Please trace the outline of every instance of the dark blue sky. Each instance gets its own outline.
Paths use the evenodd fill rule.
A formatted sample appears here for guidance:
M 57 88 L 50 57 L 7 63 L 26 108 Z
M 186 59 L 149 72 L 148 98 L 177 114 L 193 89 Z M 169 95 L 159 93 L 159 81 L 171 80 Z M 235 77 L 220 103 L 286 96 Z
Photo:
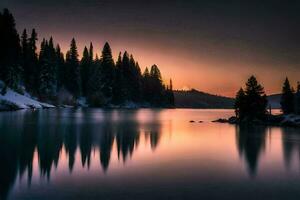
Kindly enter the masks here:
M 0 8 L 7 7 L 14 13 L 19 31 L 25 28 L 36 28 L 40 37 L 48 37 L 52 35 L 57 42 L 66 50 L 72 37 L 76 37 L 80 50 L 92 40 L 99 53 L 104 42 L 109 41 L 115 54 L 126 49 L 134 54 L 144 67 L 154 63 L 158 64 L 167 78 L 173 77 L 176 88 L 180 88 L 184 86 L 193 87 L 207 91 L 231 96 L 249 74 L 256 74 L 265 85 L 267 91 L 271 93 L 279 91 L 281 82 L 287 74 L 295 84 L 300 74 L 300 3 L 296 1 L 215 1 L 151 0 L 145 1 L 130 0 L 126 1 L 114 0 L 62 0 L 58 1 L 18 0 L 1 0 Z

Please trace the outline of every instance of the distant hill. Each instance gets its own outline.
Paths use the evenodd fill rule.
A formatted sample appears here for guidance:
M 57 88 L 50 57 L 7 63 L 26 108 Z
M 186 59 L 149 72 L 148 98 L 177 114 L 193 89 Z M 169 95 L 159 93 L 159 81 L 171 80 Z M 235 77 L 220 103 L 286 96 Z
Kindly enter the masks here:
M 224 97 L 222 96 L 214 95 L 196 90 L 194 89 L 190 89 L 192 90 L 186 91 L 178 90 L 174 91 L 175 101 L 175 106 L 178 108 L 233 108 L 234 103 L 234 99 L 232 98 Z
M 211 94 L 203 92 L 193 89 L 186 91 L 180 90 L 176 90 L 174 91 L 175 101 L 175 106 L 178 108 L 233 108 L 234 102 L 234 98 L 230 98 Z M 269 96 L 268 97 L 269 106 L 270 104 L 273 109 L 280 109 L 281 107 L 280 102 L 281 94 L 273 94 Z
M 275 94 L 268 96 L 268 98 L 269 106 L 270 104 L 272 108 L 275 109 L 280 109 L 281 107 L 280 103 L 281 95 L 282 94 Z

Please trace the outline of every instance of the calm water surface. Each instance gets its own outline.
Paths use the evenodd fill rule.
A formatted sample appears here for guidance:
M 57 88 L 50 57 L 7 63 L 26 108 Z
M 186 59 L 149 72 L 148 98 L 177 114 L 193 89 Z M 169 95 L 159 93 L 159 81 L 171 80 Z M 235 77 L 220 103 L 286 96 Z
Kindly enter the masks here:
M 113 110 L 89 109 L 83 110 L 60 109 L 56 110 L 24 111 L 0 113 L 0 199 L 26 199 L 30 200 L 35 199 L 136 199 L 300 199 L 300 133 L 299 129 L 241 126 L 225 124 L 212 123 L 209 121 L 222 117 L 228 117 L 234 113 L 230 110 L 196 110 L 190 109 L 152 110 L 148 109 L 134 110 Z M 204 123 L 196 123 L 200 119 Z M 195 123 L 188 122 L 195 119 Z

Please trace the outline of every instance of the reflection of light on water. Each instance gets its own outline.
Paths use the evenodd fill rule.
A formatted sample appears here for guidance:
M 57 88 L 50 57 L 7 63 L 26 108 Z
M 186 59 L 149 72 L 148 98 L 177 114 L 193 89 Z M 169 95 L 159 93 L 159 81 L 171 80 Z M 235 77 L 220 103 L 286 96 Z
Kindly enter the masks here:
M 192 188 L 194 193 L 208 185 L 220 188 L 243 190 L 240 186 L 248 180 L 262 180 L 263 184 L 256 182 L 257 187 L 263 187 L 278 180 L 287 184 L 293 178 L 298 180 L 300 139 L 297 129 L 241 127 L 227 124 L 210 123 L 211 120 L 232 115 L 233 110 L 195 110 L 181 109 L 159 110 L 144 109 L 136 110 L 115 110 L 107 111 L 99 109 L 81 110 L 55 110 L 30 113 L 22 112 L 1 118 L 0 131 L 0 159 L 3 152 L 12 152 L 8 158 L 8 166 L 17 163 L 16 172 L 18 176 L 11 180 L 14 189 L 10 191 L 12 198 L 34 194 L 55 196 L 54 191 L 60 194 L 65 192 L 71 199 L 73 193 L 86 187 L 95 193 L 106 192 L 111 189 L 126 191 L 130 188 L 150 188 L 155 192 L 161 187 L 177 188 L 175 192 L 185 187 Z M 28 169 L 20 178 L 21 160 L 30 160 L 30 152 L 22 154 L 31 145 L 35 145 L 32 164 L 33 172 L 30 186 Z M 50 164 L 49 180 L 46 175 L 41 173 L 41 169 L 48 169 Z M 12 144 L 3 149 L 3 141 L 7 141 Z M 189 123 L 190 120 L 202 120 L 204 123 Z M 74 153 L 74 165 L 70 167 L 70 159 Z M 55 166 L 56 152 L 59 152 L 57 168 Z M 23 122 L 12 123 L 16 117 Z M 2 171 L 7 162 L 2 161 Z M 18 152 L 15 158 L 13 152 Z M 148 195 L 152 194 L 142 190 Z M 108 194 L 115 196 L 113 192 Z

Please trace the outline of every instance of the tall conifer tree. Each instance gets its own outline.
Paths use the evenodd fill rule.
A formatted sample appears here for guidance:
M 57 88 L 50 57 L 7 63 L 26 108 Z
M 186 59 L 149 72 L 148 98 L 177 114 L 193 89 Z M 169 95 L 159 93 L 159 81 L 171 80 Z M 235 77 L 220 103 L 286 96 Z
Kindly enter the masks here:
M 89 52 L 89 58 L 92 65 L 94 57 L 93 45 L 91 41 L 90 45 L 89 50 L 88 54 Z
M 58 85 L 58 89 L 64 86 L 66 83 L 65 77 L 64 77 L 67 72 L 65 64 L 64 56 L 59 45 L 57 43 L 56 49 L 55 47 L 55 52 L 57 64 L 57 69 Z
M 110 100 L 107 101 L 110 101 L 112 97 L 113 83 L 115 73 L 114 68 L 114 63 L 112 55 L 112 52 L 109 44 L 106 42 L 104 46 L 102 51 L 101 62 L 101 91 L 106 98 Z
M 143 101 L 146 102 L 150 102 L 151 98 L 151 80 L 150 73 L 148 67 L 146 67 L 144 73 L 143 72 L 142 83 L 142 93 Z
M 87 85 L 89 78 L 91 74 L 90 73 L 91 63 L 90 59 L 91 60 L 87 47 L 84 48 L 84 49 L 82 58 L 80 64 L 81 73 L 82 87 L 82 93 L 85 97 L 87 94 Z
M 159 69 L 156 64 L 151 67 L 150 74 L 150 83 L 151 83 L 150 87 L 150 91 L 151 91 L 153 95 L 150 102 L 154 105 L 156 106 L 160 106 L 162 104 L 163 100 L 163 94 L 164 86 L 163 86 L 161 74 Z
M 29 45 L 27 33 L 26 29 L 24 29 L 21 38 L 21 62 L 23 71 L 22 74 L 22 78 L 24 82 L 26 89 L 29 89 L 30 87 L 29 79 L 30 75 L 30 71 L 29 69 L 30 65 L 29 54 Z
M 41 47 L 40 57 L 39 61 L 40 65 L 40 71 L 39 80 L 40 82 L 39 87 L 39 94 L 41 99 L 52 99 L 56 96 L 57 92 L 57 83 L 58 85 L 57 78 L 57 63 L 56 54 L 53 41 L 53 40 L 52 36 L 49 41 L 49 42 L 46 40 L 42 41 L 44 42 Z
M 38 75 L 39 71 L 38 66 L 38 60 L 36 42 L 38 40 L 37 38 L 37 34 L 35 30 L 36 29 L 32 29 L 31 36 L 29 39 L 29 44 L 28 42 L 29 50 L 28 54 L 29 58 L 29 63 L 27 69 L 27 86 L 27 90 L 32 93 L 35 94 L 37 94 L 38 87 L 37 89 L 38 81 Z
M 1 14 L 0 33 L 0 79 L 4 81 L 9 87 L 17 89 L 19 83 L 22 69 L 20 63 L 21 56 L 21 52 L 20 39 L 15 26 L 15 20 L 13 16 L 8 9 L 4 9 L 2 15 Z
M 113 88 L 113 98 L 112 102 L 115 104 L 120 104 L 124 102 L 124 89 L 123 80 L 124 80 L 122 72 L 122 60 L 121 51 L 118 56 L 118 57 L 115 68 L 115 78 Z
M 66 86 L 69 91 L 73 94 L 75 98 L 79 97 L 81 94 L 81 85 L 80 72 L 80 68 L 79 64 L 77 47 L 75 39 L 73 38 L 70 45 L 70 49 L 67 54 L 66 58 L 67 76 L 68 77 L 67 80 Z
M 289 114 L 294 112 L 295 105 L 294 104 L 294 92 L 290 85 L 288 78 L 286 78 L 284 84 L 283 84 L 281 100 L 280 102 L 282 110 L 284 114 Z

